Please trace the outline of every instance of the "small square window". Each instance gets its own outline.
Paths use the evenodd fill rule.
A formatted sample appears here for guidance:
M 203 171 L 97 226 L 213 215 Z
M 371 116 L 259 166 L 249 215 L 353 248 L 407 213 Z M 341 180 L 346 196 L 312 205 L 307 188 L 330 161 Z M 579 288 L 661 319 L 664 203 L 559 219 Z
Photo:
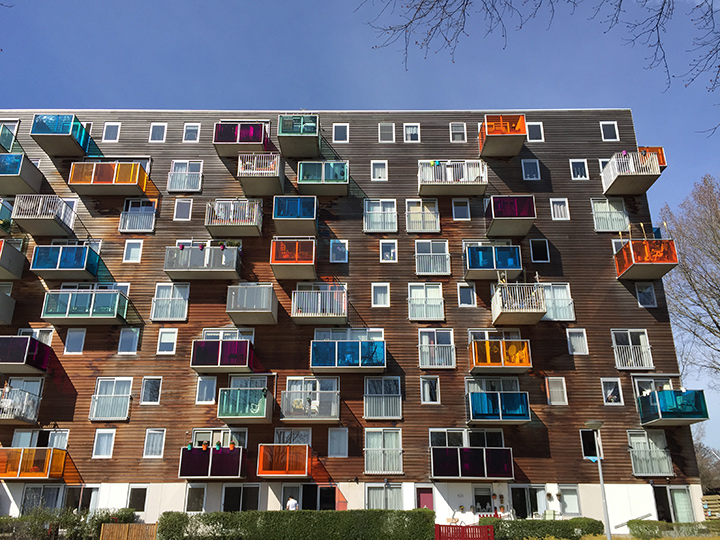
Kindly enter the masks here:
M 380 263 L 398 263 L 397 240 L 379 240 L 380 250 Z
M 348 240 L 336 240 L 334 239 L 330 241 L 330 263 L 348 263 Z
M 403 123 L 404 143 L 417 143 L 421 142 L 420 135 L 420 123 Z
M 390 283 L 372 283 L 371 287 L 372 289 L 372 307 L 390 307 Z
M 460 282 L 457 284 L 458 290 L 458 303 L 459 307 L 476 307 L 477 305 L 475 287 L 475 283 L 464 283 Z
M 527 142 L 544 142 L 544 130 L 542 122 L 527 122 Z
M 205 503 L 206 485 L 202 484 L 188 484 L 186 496 L 185 511 L 191 513 L 204 512 L 205 508 Z
M 603 122 L 600 122 L 600 126 L 601 130 L 602 140 L 606 142 L 610 142 L 619 141 L 618 128 L 616 121 L 607 121 Z
M 333 123 L 333 143 L 349 143 L 349 123 Z
M 574 328 L 572 329 L 566 329 L 566 334 L 568 345 L 568 352 L 572 355 L 585 355 L 589 354 L 586 333 L 585 329 L 579 328 Z
M 161 389 L 162 381 L 162 377 L 144 377 L 142 383 L 140 405 L 158 405 L 160 402 Z
M 605 405 L 622 405 L 624 404 L 621 387 L 621 382 L 619 378 L 602 378 L 601 381 L 603 396 L 603 401 Z
M 564 377 L 547 377 L 546 382 L 548 402 L 549 405 L 568 405 L 567 395 Z
M 196 404 L 215 404 L 215 398 L 217 378 L 213 376 L 198 375 L 197 389 L 196 400 Z
M 535 263 L 549 263 L 550 261 L 549 245 L 547 239 L 531 239 L 530 242 L 531 257 L 531 261 Z
M 348 458 L 348 428 L 328 428 L 328 457 L 341 458 Z
M 102 142 L 118 142 L 121 125 L 121 122 L 105 122 L 104 126 Z
M 421 404 L 440 404 L 440 387 L 439 378 L 434 376 L 429 376 L 425 377 L 420 377 L 421 389 Z
M 581 445 L 583 454 L 583 458 L 603 458 L 602 446 L 599 431 L 588 429 L 581 429 L 580 431 Z
M 165 437 L 165 429 L 161 428 L 150 428 L 146 430 L 146 435 L 143 454 L 143 458 L 153 458 L 157 459 L 163 457 Z
M 193 199 L 182 198 L 184 199 L 176 199 L 175 204 L 174 214 L 173 221 L 191 221 L 191 216 L 193 201 Z
M 199 123 L 184 123 L 183 142 L 188 143 L 198 143 L 201 124 Z
M 140 328 L 122 328 L 120 332 L 117 354 L 125 354 L 132 355 L 137 353 L 140 332 Z
M 388 160 L 371 160 L 371 181 L 388 181 Z
M 460 221 L 467 221 L 471 220 L 470 203 L 469 199 L 459 198 L 452 199 L 452 204 L 453 220 Z
M 395 123 L 378 123 L 378 139 L 380 143 L 395 143 Z
M 587 161 L 586 159 L 570 159 L 569 162 L 571 173 L 571 180 L 589 180 L 589 177 Z
M 92 456 L 93 459 L 108 459 L 112 458 L 115 435 L 115 428 L 111 429 L 98 429 L 96 430 Z
M 167 123 L 151 123 L 148 142 L 151 143 L 164 143 L 166 137 Z
M 127 507 L 139 513 L 145 513 L 147 496 L 147 486 L 131 486 L 129 488 Z
M 600 171 L 602 171 L 606 165 L 610 162 L 610 159 L 606 158 L 599 158 L 598 160 Z
M 462 143 L 467 142 L 467 137 L 466 124 L 463 122 L 453 122 L 449 124 L 450 134 L 450 143 Z
M 126 240 L 123 257 L 123 263 L 140 263 L 142 254 L 143 240 Z
M 523 176 L 523 180 L 541 180 L 540 174 L 539 161 L 535 159 L 531 159 L 529 160 L 525 159 L 521 161 Z
M 653 282 L 636 282 L 635 285 L 637 299 L 640 307 L 651 308 L 657 308 L 657 302 Z
M 552 198 L 548 201 L 550 201 L 551 210 L 551 214 L 552 220 L 570 220 L 569 207 L 567 198 Z
M 72 328 L 67 331 L 65 343 L 64 354 L 69 355 L 78 355 L 83 353 L 84 343 L 86 332 L 86 328 Z
M 156 354 L 160 354 L 171 355 L 175 354 L 176 348 L 176 344 L 178 333 L 178 328 L 163 328 L 159 329 L 157 348 Z

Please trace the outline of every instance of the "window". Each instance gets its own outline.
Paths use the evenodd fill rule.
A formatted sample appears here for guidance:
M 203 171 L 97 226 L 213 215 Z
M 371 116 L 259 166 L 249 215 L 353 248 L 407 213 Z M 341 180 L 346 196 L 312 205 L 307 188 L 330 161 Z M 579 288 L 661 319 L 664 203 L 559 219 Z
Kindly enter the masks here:
M 395 199 L 364 199 L 363 232 L 368 232 L 372 233 L 381 232 L 397 232 L 398 228 L 397 223 L 397 211 Z
M 349 143 L 349 123 L 333 123 L 333 143 Z
M 653 282 L 636 282 L 635 285 L 637 299 L 640 307 L 651 308 L 656 308 L 657 304 Z
M 600 122 L 600 126 L 602 138 L 603 141 L 608 142 L 619 141 L 618 128 L 616 121 L 603 121 L 605 122 Z
M 651 350 L 646 330 L 642 329 L 612 329 L 611 331 L 616 367 L 620 369 L 626 369 L 637 368 L 646 369 L 654 367 L 651 355 Z
M 541 285 L 544 289 L 546 300 L 546 305 L 547 311 L 541 320 L 548 320 L 571 321 L 575 320 L 574 304 L 570 291 L 570 287 L 568 283 L 542 283 Z
M 140 263 L 142 254 L 143 240 L 126 240 L 123 257 L 123 263 Z
M 27 484 L 24 489 L 21 510 L 22 515 L 31 513 L 35 509 L 40 508 L 53 509 L 57 508 L 60 498 L 60 493 L 61 487 L 57 485 L 31 485 Z
M 419 354 L 419 365 L 421 369 L 434 368 L 455 368 L 455 356 L 454 335 L 452 329 L 420 329 L 418 346 Z
M 366 484 L 366 509 L 393 510 L 403 510 L 402 493 L 402 484 L 388 484 Z
M 371 160 L 371 181 L 388 181 L 388 160 Z
M 470 203 L 469 199 L 461 198 L 452 198 L 452 206 L 453 220 L 460 221 L 467 221 L 471 220 Z
M 143 458 L 163 458 L 165 435 L 166 430 L 163 428 L 146 428 L 146 434 L 143 454 Z
M 144 485 L 134 485 L 130 484 L 128 492 L 128 501 L 126 507 L 131 509 L 139 513 L 145 512 L 148 486 Z
M 379 429 L 367 428 L 365 431 L 365 474 L 403 474 L 402 454 L 401 433 L 401 429 Z
M 628 436 L 629 448 L 633 469 L 633 474 L 637 476 L 643 475 L 674 476 L 672 462 L 668 448 L 664 430 L 660 429 L 647 429 L 645 430 L 628 430 L 627 434 Z
M 178 333 L 178 328 L 160 328 L 158 336 L 157 349 L 156 354 L 172 355 L 175 354 L 176 348 L 176 344 Z
M 27 336 L 32 337 L 37 340 L 45 344 L 50 346 L 52 344 L 53 328 L 34 328 L 23 328 L 18 330 L 18 336 Z
M 447 240 L 415 240 L 416 275 L 448 275 L 451 271 L 449 250 Z
M 251 484 L 230 485 L 225 484 L 223 489 L 222 512 L 232 512 L 254 510 L 259 510 L 259 498 L 260 486 Z
M 120 218 L 119 232 L 153 232 L 155 221 L 155 213 L 157 201 L 153 199 L 125 199 L 124 208 Z
M 254 343 L 254 328 L 246 328 L 227 327 L 223 328 L 204 328 L 202 334 L 203 340 L 215 340 L 224 341 L 247 340 Z
M 348 428 L 328 428 L 328 457 L 344 458 L 348 457 Z
M 581 429 L 580 433 L 583 458 L 603 458 L 602 445 L 599 431 L 587 429 Z
M 100 428 L 96 430 L 92 456 L 92 458 L 103 459 L 108 459 L 112 458 L 115 435 L 115 429 Z
M 66 449 L 69 432 L 69 430 L 50 429 L 28 430 L 16 429 L 13 433 L 11 447 L 42 447 Z
M 408 283 L 408 298 L 409 320 L 444 320 L 444 302 L 441 283 Z
M 69 355 L 77 355 L 82 354 L 83 350 L 86 333 L 86 328 L 72 328 L 67 331 L 65 343 L 64 354 Z
M 476 299 L 475 284 L 471 283 L 458 282 L 457 286 L 458 290 L 458 303 L 459 307 L 476 307 L 477 305 Z
M 634 378 L 636 393 L 636 397 L 647 395 L 653 391 L 672 390 L 672 381 L 667 377 L 654 377 L 652 378 Z
M 568 344 L 568 352 L 572 355 L 589 355 L 585 328 L 569 328 L 565 330 Z
M 118 142 L 121 125 L 121 123 L 117 122 L 105 122 L 104 126 L 102 142 Z
M 140 332 L 140 328 L 133 328 L 127 327 L 121 329 L 119 337 L 117 354 L 122 354 L 131 355 L 137 353 Z
M 544 130 L 542 122 L 526 122 L 527 130 L 527 142 L 544 142 Z
M 162 321 L 168 321 L 185 320 L 187 317 L 188 302 L 190 283 L 158 283 L 156 286 L 155 295 L 152 301 L 151 320 Z
M 403 123 L 404 143 L 420 143 L 420 123 Z
M 378 139 L 380 143 L 395 143 L 395 123 L 378 123 Z
M 539 161 L 536 159 L 524 159 L 521 161 L 523 176 L 523 180 L 541 180 L 540 174 Z
M 549 405 L 567 405 L 568 403 L 565 381 L 564 377 L 547 377 L 546 380 L 547 396 Z
M 372 307 L 390 307 L 390 283 L 372 283 L 371 287 L 372 289 Z
M 161 388 L 162 382 L 162 377 L 144 377 L 142 383 L 140 402 L 141 405 L 158 405 L 160 401 Z
M 406 231 L 410 233 L 435 232 L 440 232 L 440 216 L 437 199 L 406 199 Z
M 185 506 L 185 512 L 192 513 L 204 512 L 205 506 L 206 484 L 188 484 L 187 488 Z
M 606 165 L 610 162 L 610 159 L 606 158 L 599 158 L 598 160 L 600 171 L 602 171 Z
M 628 230 L 629 220 L 622 198 L 595 198 L 591 200 L 594 224 L 595 232 L 619 232 Z
M 214 404 L 215 402 L 216 385 L 217 379 L 215 376 L 211 376 L 199 375 L 197 385 L 196 404 Z
M 171 169 L 168 176 L 167 188 L 168 192 L 199 192 L 201 189 L 203 173 L 203 160 L 172 160 Z
M 550 198 L 551 216 L 553 220 L 570 220 L 569 207 L 568 200 L 565 198 Z
M 397 244 L 397 240 L 380 240 L 379 243 L 380 263 L 394 263 L 398 262 Z
M 183 140 L 184 143 L 198 143 L 201 124 L 199 123 L 184 123 Z
M 164 143 L 166 137 L 167 123 L 151 123 L 150 127 L 148 143 Z
M 173 219 L 175 221 L 191 221 L 191 216 L 193 201 L 193 199 L 182 198 L 184 199 L 176 199 L 175 202 L 174 216 Z
M 589 180 L 588 167 L 587 163 L 587 159 L 570 159 L 569 162 L 571 173 L 571 180 Z
M 219 442 L 222 448 L 227 448 L 232 441 L 237 447 L 247 448 L 247 428 L 216 428 L 212 429 L 208 428 L 202 428 L 200 429 L 193 429 L 192 438 L 192 443 L 195 448 L 201 448 L 204 443 L 214 447 Z
M 450 143 L 462 143 L 467 142 L 467 137 L 466 124 L 463 122 L 452 122 L 449 124 L 450 136 Z
M 310 428 L 276 428 L 274 436 L 274 444 L 296 444 L 311 445 L 312 438 L 311 437 L 312 433 Z
M 563 516 L 574 515 L 580 515 L 579 493 L 578 486 L 560 485 L 559 488 L 558 498 L 561 504 L 561 511 Z
M 550 261 L 549 245 L 547 239 L 530 239 L 531 261 L 534 263 L 549 263 Z
M 619 378 L 601 378 L 601 382 L 603 395 L 603 401 L 605 405 L 623 405 L 624 403 L 621 387 L 621 383 Z
M 420 378 L 421 404 L 441 404 L 440 395 L 440 383 L 438 377 L 422 376 Z
M 348 263 L 348 240 L 334 240 L 330 240 L 330 263 Z

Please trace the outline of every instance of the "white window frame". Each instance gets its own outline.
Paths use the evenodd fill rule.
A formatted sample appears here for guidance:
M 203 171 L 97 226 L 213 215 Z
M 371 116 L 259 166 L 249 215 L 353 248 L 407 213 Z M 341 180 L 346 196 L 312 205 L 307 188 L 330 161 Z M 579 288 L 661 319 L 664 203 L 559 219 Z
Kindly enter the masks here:
M 602 396 L 603 401 L 604 405 L 609 406 L 624 406 L 624 398 L 622 388 L 622 383 L 620 377 L 605 377 L 600 379 Z M 605 382 L 617 383 L 618 391 L 620 402 L 608 402 L 605 390 Z
M 398 241 L 395 239 L 384 239 L 379 241 L 379 249 L 380 263 L 398 263 Z M 383 244 L 389 244 L 393 246 L 394 258 L 390 259 L 383 259 Z
M 402 483 L 397 482 L 393 483 L 389 482 L 385 484 L 379 483 L 365 483 L 365 504 L 364 506 L 366 510 L 371 509 L 369 506 L 369 496 L 368 494 L 370 489 L 382 489 L 384 494 L 388 487 L 389 488 L 396 489 L 401 488 L 401 510 L 403 509 L 402 500 L 403 493 L 402 492 Z M 386 504 L 387 500 L 387 496 L 383 496 L 383 508 L 371 508 L 378 510 L 387 510 Z
M 162 459 L 164 456 L 164 448 L 166 440 L 166 428 L 147 428 L 146 431 L 144 444 L 143 449 L 143 459 Z M 148 455 L 147 452 L 148 434 L 151 432 L 162 432 L 162 443 L 160 455 Z
M 176 198 L 175 201 L 174 210 L 173 221 L 191 221 L 192 217 L 193 199 L 191 198 Z M 181 203 L 187 203 L 189 200 L 189 207 L 188 218 L 178 218 L 178 208 Z
M 449 122 L 449 133 L 450 143 L 467 143 L 467 127 L 465 122 Z M 462 136 L 463 134 L 462 140 L 453 140 L 453 126 L 462 126 Z M 455 132 L 459 134 L 459 131 Z
M 391 306 L 390 297 L 390 282 L 372 282 L 371 285 L 371 307 L 376 308 L 374 307 L 381 308 L 388 308 Z M 375 304 L 375 289 L 380 287 L 386 287 L 387 291 L 388 303 L 386 304 Z
M 161 397 L 162 391 L 162 386 L 163 376 L 145 376 L 142 380 L 140 392 L 140 405 L 147 405 L 156 406 L 160 404 Z M 158 391 L 158 397 L 157 401 L 144 401 L 144 395 L 145 383 L 149 380 L 160 380 L 160 385 Z
M 86 328 L 68 328 L 65 341 L 63 355 L 82 355 L 83 353 L 86 336 Z M 70 338 L 69 337 L 71 333 L 74 335 L 78 335 L 82 337 L 80 344 L 79 351 L 69 351 L 67 347 L 68 342 Z
M 452 213 L 454 221 L 471 221 L 472 218 L 470 201 L 469 198 L 452 198 Z M 456 206 L 465 205 L 467 208 L 467 213 L 468 217 L 457 217 L 456 212 Z
M 376 182 L 384 182 L 389 180 L 388 165 L 388 160 L 370 160 L 370 180 Z M 376 178 L 374 176 L 374 165 L 381 164 L 384 166 L 384 177 L 380 177 Z
M 395 427 L 381 428 L 383 427 L 375 427 L 371 428 L 369 427 L 364 430 L 364 442 L 363 454 L 367 448 L 367 434 L 370 432 L 380 432 L 384 434 L 386 432 L 397 432 L 399 435 L 398 439 L 399 445 L 397 448 L 386 448 L 383 443 L 382 450 L 400 450 L 400 464 L 403 470 L 390 472 L 370 472 L 364 471 L 364 474 L 368 475 L 385 474 L 389 475 L 392 474 L 404 474 L 405 463 L 402 457 L 404 452 L 403 452 L 402 429 Z M 400 396 L 402 392 L 400 388 Z
M 440 405 L 441 403 L 440 384 L 440 380 L 438 376 L 422 375 L 424 376 L 420 376 L 420 399 L 421 404 L 434 405 Z M 428 401 L 424 399 L 423 383 L 430 380 L 434 381 L 436 390 L 437 400 L 435 401 Z
M 575 517 L 582 516 L 582 508 L 580 498 L 579 486 L 576 484 L 559 484 L 558 488 L 560 497 L 561 508 L 565 508 L 566 504 L 565 502 L 566 500 L 565 495 L 562 491 L 575 491 L 577 498 L 577 512 L 571 512 L 563 511 L 563 516 L 568 516 Z
M 477 307 L 477 297 L 476 290 L 474 282 L 463 282 L 459 281 L 457 284 L 458 304 L 458 307 L 463 308 L 473 308 Z M 468 288 L 472 290 L 472 304 L 463 304 L 461 301 L 461 296 L 460 292 L 461 288 Z
M 579 430 L 581 446 L 581 451 L 584 459 L 604 459 L 604 455 L 602 441 L 601 437 L 602 437 L 600 430 L 593 430 L 588 428 L 583 428 Z M 596 448 L 597 456 L 586 456 L 582 442 L 582 432 L 592 432 L 596 431 L 596 435 L 594 435 L 595 446 Z
M 569 202 L 567 198 L 550 198 L 549 202 L 551 213 L 551 219 L 554 221 L 568 221 L 571 219 L 569 207 Z M 567 217 L 560 216 L 555 212 L 555 208 L 553 205 L 554 202 L 564 202 L 564 208 L 566 209 Z
M 137 353 L 139 343 L 140 331 L 141 329 L 138 327 L 123 327 L 120 331 L 118 343 L 117 355 L 136 355 Z M 132 346 L 130 351 L 121 351 L 121 345 L 123 342 L 123 334 L 130 334 L 134 336 L 134 338 L 130 337 Z
M 19 328 L 17 336 L 26 336 L 31 337 L 49 346 L 53 345 L 52 344 L 52 340 L 54 332 L 54 328 Z
M 147 506 L 147 496 L 149 484 L 128 484 L 128 491 L 125 508 L 130 508 L 130 501 L 132 489 L 133 490 L 145 489 L 145 504 L 142 510 L 134 509 L 136 513 L 140 514 L 145 513 Z
M 550 255 L 549 244 L 548 240 L 543 238 L 544 239 L 530 239 L 529 244 L 530 244 L 531 258 L 531 262 L 536 263 L 550 263 L 551 261 Z M 547 254 L 547 259 L 539 259 L 535 257 L 535 251 L 533 248 L 533 243 L 539 243 L 544 242 Z
M 526 122 L 528 136 L 526 140 L 528 142 L 545 142 L 544 135 L 544 129 L 543 122 Z M 534 126 L 539 126 L 540 128 L 540 139 L 530 139 L 529 135 L 530 131 L 529 128 L 531 125 Z
M 336 144 L 346 144 L 350 142 L 350 123 L 332 123 L 332 133 L 333 135 L 332 142 Z M 341 140 L 336 138 L 336 133 L 335 128 L 343 125 L 346 129 L 346 140 Z
M 410 123 L 403 123 L 403 142 L 406 143 L 416 144 L 421 142 L 421 127 L 420 123 L 416 122 L 412 122 Z M 408 139 L 407 127 L 417 126 L 417 140 Z
M 655 290 L 654 283 L 649 281 L 643 282 L 635 282 L 635 292 L 639 307 L 646 308 L 658 308 L 657 299 Z M 649 287 L 652 292 L 653 303 L 649 304 L 643 304 L 641 301 L 640 291 L 639 288 L 641 286 Z
M 571 355 L 588 355 L 589 353 L 586 331 L 584 328 L 566 328 L 566 336 L 568 347 L 568 353 Z M 584 351 L 573 351 L 570 336 L 571 333 L 579 333 L 582 332 L 584 347 Z
M 148 139 L 148 143 L 165 143 L 166 139 L 168 123 L 164 122 L 152 122 L 150 125 Z M 155 140 L 152 138 L 153 134 L 153 128 L 163 126 L 163 135 L 161 140 Z
M 121 129 L 121 122 L 105 122 L 103 129 L 103 134 L 101 142 L 106 143 L 115 143 L 119 142 L 119 140 Z M 106 138 L 108 127 L 117 127 L 117 136 L 113 139 Z
M 156 353 L 156 355 L 172 355 L 176 354 L 177 343 L 178 333 L 179 328 L 160 328 L 158 334 Z M 172 351 L 161 351 L 160 349 L 162 341 L 160 337 L 164 334 L 172 335 Z
M 378 122 L 378 142 L 382 144 L 388 144 L 395 143 L 395 122 Z M 388 125 L 392 127 L 392 140 L 382 140 L 381 131 L 381 126 L 388 126 Z
M 569 159 L 569 165 L 571 177 L 571 180 L 582 181 L 586 181 L 590 179 L 589 170 L 587 159 L 583 159 L 577 158 L 579 159 Z M 576 177 L 573 168 L 573 163 L 583 163 L 585 170 L 585 177 Z
M 188 122 L 184 123 L 183 130 L 183 136 L 182 143 L 199 143 L 201 127 L 201 123 L 197 122 Z M 188 126 L 197 126 L 197 140 L 189 140 L 186 138 Z
M 93 446 L 92 455 L 92 459 L 111 459 L 113 455 L 116 432 L 116 428 L 98 428 L 95 432 L 94 442 Z M 97 455 L 96 453 L 98 438 L 99 434 L 112 434 L 112 442 L 110 446 L 110 455 Z
M 217 376 L 211 375 L 198 375 L 197 378 L 196 395 L 195 404 L 205 405 L 210 404 L 216 404 L 217 384 Z M 206 401 L 200 401 L 199 396 L 200 384 L 201 380 L 210 380 L 214 381 L 213 399 Z
M 538 159 L 522 159 L 521 162 L 523 181 L 540 181 L 542 178 Z M 529 177 L 528 175 L 530 171 L 526 169 L 526 164 L 534 164 L 537 168 L 537 177 Z
M 207 495 L 207 491 L 208 491 L 206 483 L 188 483 L 186 488 L 185 499 L 183 508 L 186 513 L 191 514 L 197 514 L 202 513 L 206 511 Z M 200 489 L 201 487 L 203 490 L 203 501 L 201 510 L 197 510 L 189 511 L 187 508 L 189 492 L 192 489 Z
M 568 404 L 567 385 L 566 387 L 565 377 L 546 377 L 547 403 L 551 406 L 567 406 Z M 564 401 L 553 402 L 551 397 L 550 386 L 550 381 L 557 382 L 561 382 L 563 391 Z
M 126 239 L 123 254 L 123 258 L 122 263 L 141 263 L 142 258 L 143 242 L 145 242 L 141 239 Z M 137 260 L 132 260 L 128 258 L 128 247 L 134 244 L 139 244 L 139 256 Z
M 598 158 L 598 162 L 600 170 L 601 172 L 604 168 L 611 160 L 610 158 Z
M 348 436 L 349 431 L 347 427 L 338 427 L 334 428 L 328 428 L 328 458 L 347 458 L 348 456 L 349 437 Z M 330 454 L 330 445 L 331 433 L 335 433 L 339 434 L 344 433 L 344 453 L 338 454 Z
M 348 240 L 332 239 L 330 240 L 329 261 L 331 263 L 348 263 L 349 253 Z M 335 245 L 340 245 L 344 246 L 344 260 L 336 260 L 334 256 L 334 249 L 333 249 Z
M 620 141 L 619 132 L 617 121 L 599 121 L 599 125 L 601 133 L 601 137 L 603 142 L 616 142 Z M 616 138 L 610 139 L 606 139 L 603 128 L 604 125 L 614 125 L 615 134 Z

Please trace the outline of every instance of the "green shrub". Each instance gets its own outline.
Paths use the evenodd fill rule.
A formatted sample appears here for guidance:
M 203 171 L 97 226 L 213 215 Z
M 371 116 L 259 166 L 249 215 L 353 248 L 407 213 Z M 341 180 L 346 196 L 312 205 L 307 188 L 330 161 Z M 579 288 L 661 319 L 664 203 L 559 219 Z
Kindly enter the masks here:
M 605 534 L 604 525 L 601 521 L 590 518 L 582 517 L 577 517 L 568 520 L 573 526 L 576 529 L 580 529 L 581 533 L 580 536 L 589 535 L 601 535 Z
M 138 520 L 134 509 L 124 508 L 122 509 L 106 509 L 96 510 L 87 516 L 85 530 L 83 538 L 89 540 L 99 540 L 103 523 L 133 523 Z
M 480 525 L 494 525 L 495 540 L 513 540 L 527 538 L 539 538 L 554 537 L 559 539 L 578 540 L 584 535 L 601 534 L 605 531 L 603 525 L 600 521 L 588 518 L 576 518 L 568 520 L 516 520 L 510 521 L 493 518 L 484 518 L 480 520 Z
M 158 540 L 176 540 L 184 538 L 187 535 L 190 518 L 188 514 L 181 512 L 164 512 L 160 517 L 157 524 L 157 536 Z

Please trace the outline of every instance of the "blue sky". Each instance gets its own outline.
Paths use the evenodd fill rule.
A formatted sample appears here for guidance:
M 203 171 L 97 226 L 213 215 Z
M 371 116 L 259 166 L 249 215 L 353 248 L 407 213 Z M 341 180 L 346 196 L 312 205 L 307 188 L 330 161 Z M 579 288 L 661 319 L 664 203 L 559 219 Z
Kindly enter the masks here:
M 669 166 L 648 194 L 655 216 L 665 202 L 675 206 L 705 173 L 720 174 L 720 131 L 714 138 L 703 132 L 720 122 L 720 95 L 708 94 L 704 78 L 686 88 L 682 77 L 675 78 L 667 90 L 662 69 L 647 69 L 648 47 L 625 45 L 623 28 L 607 29 L 599 20 L 589 20 L 591 11 L 580 9 L 573 15 L 563 5 L 551 25 L 542 16 L 516 32 L 517 21 L 509 21 L 507 46 L 498 34 L 485 37 L 481 16 L 471 16 L 471 35 L 463 39 L 453 63 L 447 52 L 431 53 L 426 60 L 418 50 L 412 50 L 406 71 L 399 44 L 377 49 L 377 33 L 366 23 L 375 17 L 381 4 L 370 1 L 358 9 L 361 0 L 320 1 L 180 0 L 85 0 L 44 2 L 16 0 L 13 8 L 0 10 L 0 68 L 4 74 L 0 95 L 0 108 L 21 108 L 316 109 L 507 109 L 613 107 L 632 108 L 639 144 L 664 146 Z M 679 2 L 665 39 L 672 71 L 681 76 L 692 56 L 690 2 Z M 710 401 L 716 421 L 706 427 L 706 441 L 720 448 L 720 397 L 715 393 Z

